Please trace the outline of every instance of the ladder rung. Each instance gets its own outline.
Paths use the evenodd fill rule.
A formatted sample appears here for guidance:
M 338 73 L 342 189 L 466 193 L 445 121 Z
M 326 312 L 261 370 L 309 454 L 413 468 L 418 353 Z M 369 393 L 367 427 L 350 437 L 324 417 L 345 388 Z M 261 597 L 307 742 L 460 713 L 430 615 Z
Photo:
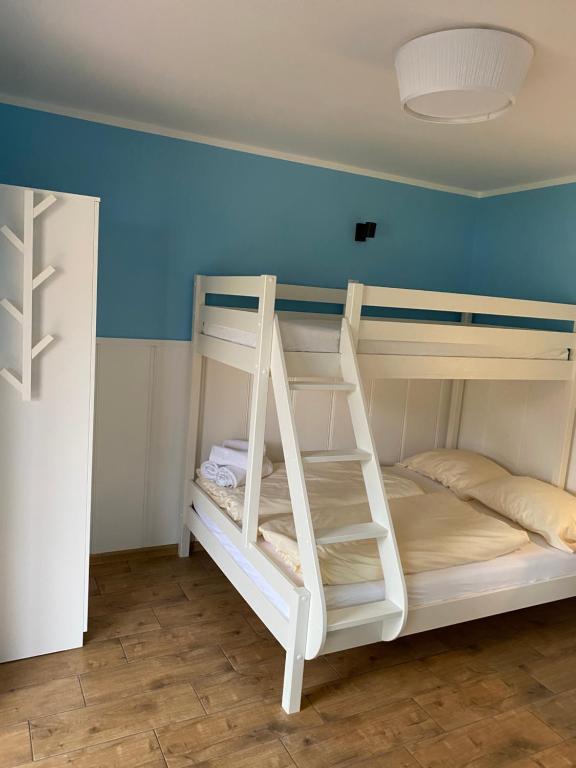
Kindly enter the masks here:
M 302 461 L 308 463 L 333 462 L 356 461 L 368 461 L 373 457 L 369 452 L 358 449 L 351 449 L 349 450 L 336 450 L 304 451 L 301 452 Z
M 315 535 L 316 543 L 320 545 L 324 545 L 351 542 L 369 539 L 375 539 L 384 538 L 388 532 L 385 527 L 376 522 L 367 522 L 322 529 L 318 530 Z
M 331 632 L 374 623 L 384 620 L 389 617 L 400 615 L 402 612 L 400 608 L 389 600 L 380 601 L 330 610 L 327 611 L 327 631 Z
M 295 390 L 324 391 L 352 391 L 356 388 L 355 384 L 342 381 L 314 381 L 298 380 L 296 379 L 289 382 L 290 389 Z

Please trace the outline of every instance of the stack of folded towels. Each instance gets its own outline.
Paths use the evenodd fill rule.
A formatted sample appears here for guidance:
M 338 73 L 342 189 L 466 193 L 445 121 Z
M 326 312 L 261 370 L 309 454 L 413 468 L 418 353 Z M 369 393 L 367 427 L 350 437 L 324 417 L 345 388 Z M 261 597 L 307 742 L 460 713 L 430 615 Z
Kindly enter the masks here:
M 236 488 L 245 484 L 246 480 L 248 457 L 248 441 L 235 439 L 224 440 L 222 445 L 212 446 L 210 453 L 209 460 L 202 463 L 200 467 L 200 475 L 222 487 Z M 262 478 L 267 476 L 273 472 L 273 465 L 266 455 L 266 448 L 264 445 L 264 454 L 262 468 Z

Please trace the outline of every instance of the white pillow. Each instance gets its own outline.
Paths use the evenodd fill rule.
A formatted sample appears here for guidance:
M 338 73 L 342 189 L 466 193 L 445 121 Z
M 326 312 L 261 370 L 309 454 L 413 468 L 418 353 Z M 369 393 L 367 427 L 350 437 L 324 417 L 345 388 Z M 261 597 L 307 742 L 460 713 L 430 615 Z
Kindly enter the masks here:
M 508 471 L 489 459 L 475 452 L 457 449 L 436 449 L 417 454 L 401 461 L 400 465 L 439 482 L 450 489 L 462 499 L 469 499 L 468 489 L 498 477 L 509 476 Z
M 538 533 L 553 547 L 571 553 L 576 552 L 576 497 L 561 489 L 544 482 L 528 477 L 510 476 L 489 481 L 468 490 L 471 496 L 500 514 L 516 522 L 526 529 Z

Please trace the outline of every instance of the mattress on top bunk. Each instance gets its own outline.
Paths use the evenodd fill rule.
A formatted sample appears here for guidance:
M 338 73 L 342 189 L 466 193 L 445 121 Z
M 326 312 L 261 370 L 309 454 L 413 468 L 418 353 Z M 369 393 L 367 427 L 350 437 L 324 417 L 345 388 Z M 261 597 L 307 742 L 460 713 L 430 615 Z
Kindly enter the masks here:
M 388 354 L 426 356 L 457 356 L 468 357 L 544 359 L 555 360 L 568 360 L 568 348 L 546 347 L 530 352 L 520 350 L 511 355 L 509 351 L 489 346 L 475 346 L 473 356 L 469 345 L 420 342 L 405 342 L 360 340 L 358 352 L 362 354 Z M 288 312 L 279 314 L 281 334 L 285 351 L 292 352 L 308 352 L 335 353 L 339 351 L 341 319 L 319 315 L 303 315 Z M 256 333 L 204 320 L 202 332 L 206 335 L 250 347 L 256 347 Z

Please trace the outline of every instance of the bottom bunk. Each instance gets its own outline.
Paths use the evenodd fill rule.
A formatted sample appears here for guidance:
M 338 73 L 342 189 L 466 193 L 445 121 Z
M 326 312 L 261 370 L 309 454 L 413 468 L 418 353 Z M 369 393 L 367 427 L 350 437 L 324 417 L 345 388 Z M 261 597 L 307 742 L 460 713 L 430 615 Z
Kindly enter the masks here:
M 455 565 L 405 574 L 409 609 L 404 635 L 467 621 L 576 595 L 576 557 L 549 545 L 541 536 L 511 523 L 475 500 L 472 505 L 477 512 L 510 528 L 515 533 L 502 544 L 498 533 L 498 546 L 504 547 L 500 555 Z M 201 479 L 193 483 L 193 506 L 188 511 L 188 527 L 288 652 L 283 703 L 287 712 L 299 709 L 301 676 L 306 650 L 307 622 L 315 619 L 309 612 L 309 596 L 298 569 L 278 544 L 259 538 L 257 544 L 244 547 L 241 536 L 242 489 L 222 489 Z M 352 576 L 347 583 L 327 583 L 324 590 L 329 629 L 320 653 L 328 653 L 382 640 L 378 620 L 370 621 L 371 607 L 382 605 L 386 595 L 383 578 L 359 579 Z M 361 482 L 347 466 L 325 465 L 319 470 L 313 469 L 307 478 L 313 515 L 319 504 L 335 504 L 345 511 L 360 504 Z M 401 467 L 385 467 L 382 474 L 391 500 L 420 496 L 424 502 L 454 506 L 455 494 L 441 484 Z M 262 483 L 261 528 L 284 520 L 290 515 L 289 496 L 283 465 L 275 465 L 275 471 Z M 358 607 L 365 607 L 364 624 L 357 623 Z M 328 582 L 339 580 L 328 567 Z

